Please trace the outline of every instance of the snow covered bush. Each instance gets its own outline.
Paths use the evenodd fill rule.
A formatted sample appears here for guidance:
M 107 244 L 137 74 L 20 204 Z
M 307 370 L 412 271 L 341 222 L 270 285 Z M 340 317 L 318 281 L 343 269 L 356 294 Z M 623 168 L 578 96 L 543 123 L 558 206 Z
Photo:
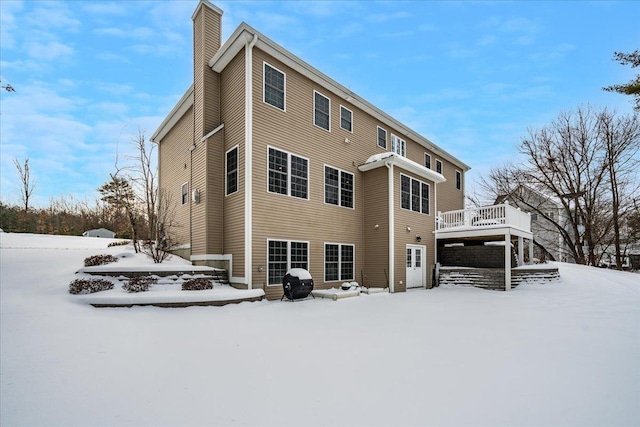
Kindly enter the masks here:
M 149 290 L 151 286 L 157 284 L 157 278 L 149 276 L 141 276 L 129 279 L 127 283 L 122 286 L 122 289 L 130 293 L 144 292 Z
M 182 285 L 182 290 L 202 290 L 213 289 L 213 284 L 210 279 L 202 278 L 197 278 L 193 279 L 186 280 Z
M 93 293 L 101 291 L 113 289 L 114 285 L 111 282 L 104 279 L 99 279 L 96 278 L 92 279 L 76 279 L 71 282 L 69 286 L 69 293 L 74 294 L 84 294 Z
M 128 240 L 120 240 L 122 241 L 117 241 L 109 243 L 108 246 L 109 247 L 122 246 L 129 244 L 131 242 Z
M 96 255 L 85 258 L 84 263 L 85 267 L 102 265 L 114 262 L 117 262 L 117 258 L 111 255 L 102 254 L 104 255 Z

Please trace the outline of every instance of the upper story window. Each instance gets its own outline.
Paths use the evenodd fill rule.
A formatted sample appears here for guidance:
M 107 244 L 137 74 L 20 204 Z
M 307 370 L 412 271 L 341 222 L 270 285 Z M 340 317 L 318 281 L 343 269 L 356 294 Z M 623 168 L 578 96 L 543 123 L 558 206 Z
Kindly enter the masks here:
M 377 129 L 377 143 L 378 147 L 385 149 L 387 148 L 387 131 L 384 129 L 378 126 Z
M 225 162 L 226 174 L 226 194 L 229 195 L 238 191 L 238 146 L 237 146 L 227 151 L 226 156 Z
M 286 75 L 282 72 L 275 68 L 265 62 L 264 65 L 264 102 L 284 111 L 285 109 L 285 97 Z
M 349 208 L 353 208 L 354 200 L 354 175 L 348 172 L 343 171 L 329 166 L 325 166 L 325 203 Z
M 330 99 L 316 91 L 314 91 L 314 123 L 315 125 L 328 131 L 330 131 Z
M 461 190 L 462 186 L 462 176 L 461 172 L 456 170 L 455 172 L 456 176 L 455 175 L 456 181 L 456 188 L 457 190 Z
M 187 182 L 181 185 L 181 201 L 182 205 L 186 204 L 188 203 L 189 191 L 189 183 Z
M 431 155 L 427 153 L 425 153 L 424 156 L 424 163 L 426 168 L 431 169 Z
M 345 130 L 349 132 L 353 132 L 353 115 L 352 111 L 341 105 L 340 108 L 340 127 Z
M 393 134 L 391 134 L 391 151 L 401 156 L 406 157 L 406 142 L 405 140 L 400 138 Z
M 276 193 L 304 199 L 308 199 L 308 160 L 290 153 L 269 147 L 268 152 L 268 192 Z
M 441 175 L 443 172 L 443 165 L 441 161 L 437 159 L 435 160 L 436 166 L 436 172 L 440 173 Z
M 412 178 L 405 175 L 401 175 L 401 208 L 425 214 L 429 214 L 430 188 L 428 184 Z

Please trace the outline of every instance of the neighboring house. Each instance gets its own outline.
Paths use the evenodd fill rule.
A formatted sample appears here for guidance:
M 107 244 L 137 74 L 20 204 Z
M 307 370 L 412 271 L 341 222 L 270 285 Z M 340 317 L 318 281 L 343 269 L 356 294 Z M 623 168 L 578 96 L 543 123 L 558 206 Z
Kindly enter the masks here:
M 502 195 L 497 198 L 495 204 L 499 204 L 508 201 L 512 205 L 519 208 L 523 211 L 531 214 L 531 231 L 534 237 L 535 244 L 533 256 L 539 260 L 551 260 L 567 262 L 573 262 L 572 258 L 567 256 L 568 252 L 560 231 L 554 223 L 566 225 L 567 221 L 566 215 L 561 202 L 527 185 L 520 185 L 507 195 Z
M 194 28 L 194 82 L 150 139 L 159 145 L 159 185 L 174 204 L 178 253 L 195 263 L 227 268 L 232 285 L 247 288 L 263 288 L 269 299 L 281 298 L 283 277 L 290 268 L 309 269 L 317 288 L 328 288 L 353 280 L 370 287 L 389 287 L 391 292 L 403 292 L 409 287 L 429 287 L 435 259 L 435 228 L 437 212 L 464 208 L 464 175 L 469 166 L 305 62 L 245 23 L 241 23 L 223 45 L 221 39 L 222 10 L 205 0 L 200 1 L 192 17 Z
M 103 228 L 98 228 L 100 229 L 94 229 L 83 232 L 83 236 L 88 237 L 112 238 L 115 238 L 116 234 L 116 233 L 107 229 Z

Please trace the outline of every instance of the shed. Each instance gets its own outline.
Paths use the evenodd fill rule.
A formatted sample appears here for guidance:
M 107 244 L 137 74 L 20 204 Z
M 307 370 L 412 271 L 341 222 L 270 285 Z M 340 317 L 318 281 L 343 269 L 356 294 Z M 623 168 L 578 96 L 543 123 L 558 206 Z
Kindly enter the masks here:
M 103 228 L 98 228 L 100 229 L 94 229 L 83 232 L 83 236 L 88 237 L 112 238 L 115 238 L 116 234 L 116 233 L 107 229 Z

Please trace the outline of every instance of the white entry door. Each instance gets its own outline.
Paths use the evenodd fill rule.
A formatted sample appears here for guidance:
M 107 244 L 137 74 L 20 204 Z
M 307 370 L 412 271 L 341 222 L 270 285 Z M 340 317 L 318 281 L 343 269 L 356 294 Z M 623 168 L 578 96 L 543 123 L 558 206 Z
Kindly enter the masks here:
M 406 289 L 413 288 L 425 287 L 425 269 L 426 247 L 421 245 L 407 245 L 406 250 Z

